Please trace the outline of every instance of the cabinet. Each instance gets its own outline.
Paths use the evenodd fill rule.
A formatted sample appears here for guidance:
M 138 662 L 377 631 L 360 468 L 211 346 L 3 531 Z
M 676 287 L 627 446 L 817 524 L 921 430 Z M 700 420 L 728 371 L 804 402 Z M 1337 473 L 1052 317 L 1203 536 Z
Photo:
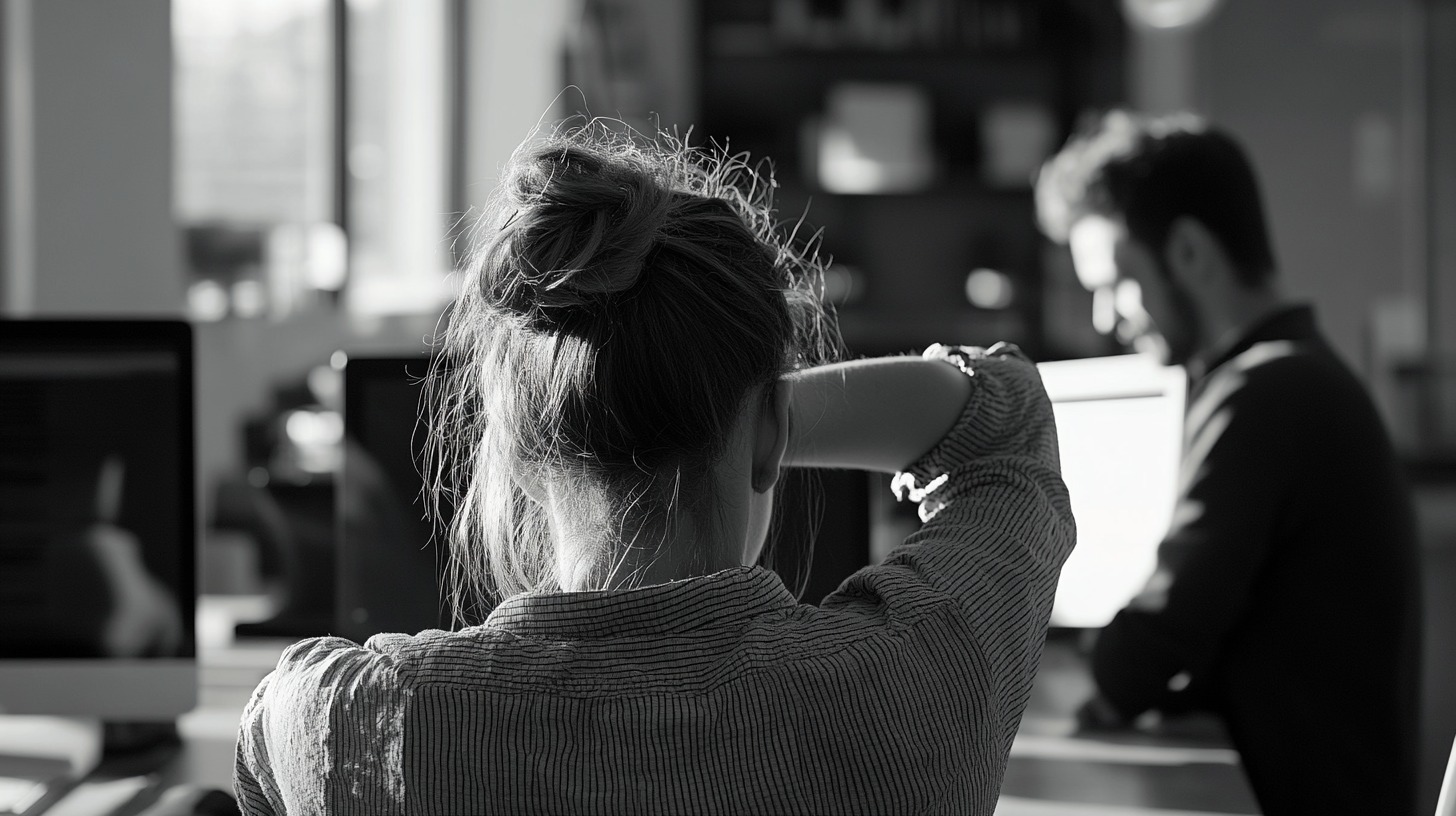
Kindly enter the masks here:
M 805 228 L 822 230 L 822 250 L 834 259 L 829 289 L 835 293 L 846 341 L 856 355 L 906 351 L 934 342 L 988 343 L 998 339 L 1014 340 L 1039 356 L 1078 356 L 1047 324 L 1080 305 L 1064 263 L 1036 232 L 1029 168 L 1063 142 L 1081 112 L 1123 102 L 1124 32 L 1116 0 L 698 0 L 697 142 L 711 141 L 773 161 L 780 216 L 791 221 L 805 212 Z M 904 171 L 858 187 L 839 170 L 854 170 L 863 149 L 881 149 L 880 166 Z M 845 134 L 860 145 L 844 148 L 835 140 Z

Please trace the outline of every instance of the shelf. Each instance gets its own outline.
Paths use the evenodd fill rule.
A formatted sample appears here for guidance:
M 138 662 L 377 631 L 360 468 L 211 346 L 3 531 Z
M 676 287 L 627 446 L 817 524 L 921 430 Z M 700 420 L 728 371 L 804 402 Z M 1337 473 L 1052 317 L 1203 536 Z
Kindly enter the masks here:
M 748 57 L 710 58 L 702 68 L 703 87 L 714 108 L 740 103 L 754 107 L 780 108 L 789 100 L 801 101 L 806 95 L 817 101 L 831 85 L 846 82 L 908 82 L 923 85 L 935 98 L 991 101 L 1026 97 L 1049 100 L 1058 90 L 1058 66 L 1052 58 L 1013 55 L 889 54 L 879 52 L 852 54 L 793 53 Z
M 775 177 L 780 184 L 779 199 L 810 197 L 815 201 L 841 202 L 846 206 L 856 206 L 855 202 L 865 202 L 865 206 L 914 200 L 936 199 L 973 206 L 977 203 L 1002 204 L 1020 206 L 1027 205 L 1034 192 L 1030 184 L 1006 187 L 989 185 L 969 165 L 937 173 L 929 187 L 901 192 L 843 193 L 826 190 L 814 183 L 806 180 L 802 168 L 796 163 L 792 165 L 779 164 Z
M 960 51 L 964 52 L 1015 51 L 1047 46 L 1055 37 L 1058 22 L 1056 10 L 1048 0 L 905 0 L 897 4 L 859 3 L 826 4 L 805 0 L 778 0 L 774 2 L 710 2 L 705 3 L 705 43 L 711 56 L 745 53 L 758 54 L 774 51 L 858 52 L 897 51 Z
M 809 48 L 765 48 L 761 50 L 717 50 L 709 48 L 706 59 L 723 64 L 742 62 L 812 62 L 826 64 L 851 62 L 866 63 L 911 61 L 922 66 L 940 64 L 1024 65 L 1054 61 L 1059 58 L 1058 53 L 1047 47 L 1040 46 L 1032 48 L 1000 49 L 942 48 L 913 49 L 860 47 L 815 49 Z
M 982 168 L 1012 154 L 1002 151 L 1008 118 L 987 115 L 995 106 L 1026 103 L 1042 106 L 1051 116 L 1050 150 L 1059 143 L 1080 111 L 1121 101 L 1123 33 L 1118 0 L 910 0 L 893 8 L 931 10 L 962 23 L 983 14 L 1023 13 L 1023 38 L 974 39 L 962 28 L 914 28 L 920 46 L 888 48 L 867 44 L 877 36 L 865 22 L 868 5 L 812 2 L 813 14 L 823 16 L 840 7 L 845 18 L 808 24 L 782 15 L 799 13 L 794 0 L 701 0 L 698 136 L 772 161 L 780 188 L 775 198 L 780 217 L 791 221 L 803 213 L 807 230 L 822 229 L 822 253 L 862 273 L 859 300 L 840 310 L 842 331 L 852 351 L 859 354 L 904 351 L 936 341 L 983 344 L 1005 339 L 1033 349 L 1046 346 L 1043 271 L 1031 180 L 1010 186 L 988 184 Z M 923 189 L 894 193 L 844 194 L 820 189 L 813 157 L 822 142 L 812 139 L 819 122 L 847 97 L 830 93 L 840 84 L 853 83 L 913 84 L 928 102 L 900 106 L 929 120 L 913 141 L 936 156 L 937 169 Z M 980 266 L 1012 274 L 1018 295 L 1008 310 L 986 311 L 969 306 L 964 291 L 966 274 Z

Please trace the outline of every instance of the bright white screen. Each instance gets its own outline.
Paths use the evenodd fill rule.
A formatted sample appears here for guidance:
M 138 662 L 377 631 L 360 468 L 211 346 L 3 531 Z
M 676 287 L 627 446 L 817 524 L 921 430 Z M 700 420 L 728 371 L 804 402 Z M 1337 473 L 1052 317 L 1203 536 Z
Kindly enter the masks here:
M 1067 484 L 1078 529 L 1078 544 L 1063 568 L 1051 620 L 1053 626 L 1096 628 L 1104 625 L 1140 590 L 1154 569 L 1156 550 L 1167 529 L 1174 504 L 1180 456 L 1185 379 L 1181 368 L 1161 366 L 1140 354 L 1046 363 L 1039 366 L 1056 415 L 1063 477 Z

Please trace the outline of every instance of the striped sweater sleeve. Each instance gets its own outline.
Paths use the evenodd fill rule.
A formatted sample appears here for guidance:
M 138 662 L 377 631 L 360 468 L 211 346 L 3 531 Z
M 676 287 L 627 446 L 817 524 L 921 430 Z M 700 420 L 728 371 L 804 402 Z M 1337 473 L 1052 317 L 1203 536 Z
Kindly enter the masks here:
M 235 793 L 244 816 L 266 816 L 289 813 L 371 813 L 380 816 L 403 812 L 404 788 L 401 757 L 408 683 L 402 682 L 400 667 L 392 655 L 364 649 L 342 638 L 328 637 L 300 641 L 284 652 L 275 671 L 260 684 L 246 708 L 240 725 L 234 780 Z
M 972 394 L 955 427 L 930 451 L 893 481 L 899 495 L 919 502 L 924 525 L 886 558 L 885 568 L 909 570 L 936 593 L 956 602 L 977 650 L 983 654 L 1006 716 L 1019 722 L 1039 659 L 1061 566 L 1075 544 L 1075 525 L 1060 468 L 1053 410 L 1034 365 L 1015 353 L 952 359 L 972 378 Z

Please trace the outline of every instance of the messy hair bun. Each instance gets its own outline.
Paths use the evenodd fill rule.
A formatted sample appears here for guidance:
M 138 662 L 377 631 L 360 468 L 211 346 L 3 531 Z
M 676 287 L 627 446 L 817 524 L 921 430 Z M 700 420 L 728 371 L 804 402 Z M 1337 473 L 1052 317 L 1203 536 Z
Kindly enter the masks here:
M 525 495 L 522 483 L 542 479 L 569 486 L 582 505 L 574 516 L 591 528 L 574 572 L 607 580 L 624 548 L 660 539 L 680 518 L 711 519 L 712 485 L 707 472 L 721 454 L 747 397 L 792 368 L 824 362 L 838 354 L 838 337 L 822 303 L 822 267 L 813 250 L 780 229 L 771 201 L 772 181 L 747 165 L 744 157 L 690 148 L 665 134 L 652 142 L 595 122 L 521 146 L 512 158 L 485 216 L 440 348 L 442 364 L 432 386 L 430 459 L 435 500 L 454 505 L 449 537 L 456 570 L 470 591 L 455 594 L 456 605 L 486 604 L 515 592 L 556 588 L 557 553 L 540 506 Z
M 507 229 L 511 234 L 510 247 L 523 274 L 519 292 L 501 291 L 503 299 L 514 295 L 515 306 L 528 310 L 534 304 L 545 308 L 582 305 L 594 297 L 626 292 L 640 280 L 647 256 L 655 246 L 673 205 L 674 193 L 629 164 L 608 162 L 577 145 L 565 144 L 538 152 L 511 167 L 503 182 L 504 193 L 516 212 Z

